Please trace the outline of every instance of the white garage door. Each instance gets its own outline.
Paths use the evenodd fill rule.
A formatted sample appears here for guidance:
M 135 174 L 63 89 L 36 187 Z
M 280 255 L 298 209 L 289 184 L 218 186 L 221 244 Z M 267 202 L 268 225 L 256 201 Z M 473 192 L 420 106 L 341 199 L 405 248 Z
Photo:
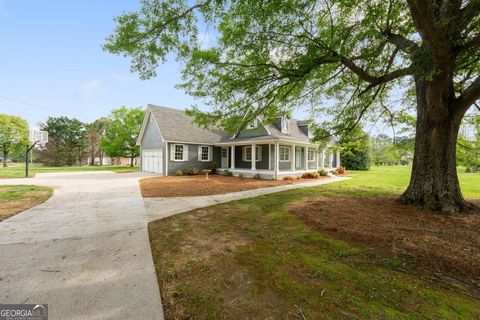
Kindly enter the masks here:
M 163 154 L 161 149 L 157 149 L 159 150 L 143 150 L 142 157 L 142 171 L 147 172 L 151 172 L 156 173 L 163 174 Z

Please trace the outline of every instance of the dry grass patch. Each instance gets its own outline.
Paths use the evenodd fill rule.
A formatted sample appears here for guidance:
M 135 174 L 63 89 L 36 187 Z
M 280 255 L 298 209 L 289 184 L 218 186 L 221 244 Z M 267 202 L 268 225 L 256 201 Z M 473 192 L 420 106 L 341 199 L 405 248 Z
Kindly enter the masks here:
M 29 185 L 15 185 L 11 186 L 0 186 L 0 222 L 16 214 L 42 203 L 52 196 L 53 192 L 51 188 Z
M 389 263 L 396 264 L 400 267 L 410 264 L 418 270 L 425 267 L 435 272 L 434 276 L 448 276 L 471 285 L 473 293 L 480 298 L 480 213 L 468 214 L 449 215 L 421 210 L 414 207 L 398 204 L 395 197 L 372 196 L 368 197 L 315 197 L 289 205 L 289 210 L 294 213 L 310 226 L 333 238 L 347 241 L 352 244 L 375 250 L 380 256 L 389 258 Z
M 228 177 L 217 175 L 210 175 L 210 179 L 206 180 L 204 175 L 198 175 L 196 176 L 173 176 L 163 177 L 145 178 L 140 181 L 141 190 L 144 197 L 165 197 L 188 196 L 200 196 L 229 193 L 248 190 L 296 183 L 308 181 L 313 181 L 308 179 L 280 180 L 270 180 L 232 177 Z

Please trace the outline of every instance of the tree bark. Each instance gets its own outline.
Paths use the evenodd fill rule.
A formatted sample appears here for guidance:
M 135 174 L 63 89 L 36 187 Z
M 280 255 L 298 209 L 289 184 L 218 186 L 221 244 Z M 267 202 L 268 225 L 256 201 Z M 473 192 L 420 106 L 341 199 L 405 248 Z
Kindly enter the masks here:
M 3 167 L 7 167 L 7 164 L 8 152 L 5 148 L 3 151 Z
M 133 156 L 129 159 L 131 159 L 130 162 L 130 167 L 133 167 L 134 166 L 134 162 L 135 156 Z
M 439 92 L 430 81 L 416 79 L 417 105 L 417 116 L 415 146 L 413 164 L 410 183 L 407 189 L 399 199 L 402 203 L 418 205 L 426 209 L 451 213 L 471 210 L 475 207 L 463 198 L 460 189 L 456 166 L 456 142 L 463 114 L 458 114 L 453 105 L 453 98 L 447 94 L 441 93 L 442 98 L 438 98 Z

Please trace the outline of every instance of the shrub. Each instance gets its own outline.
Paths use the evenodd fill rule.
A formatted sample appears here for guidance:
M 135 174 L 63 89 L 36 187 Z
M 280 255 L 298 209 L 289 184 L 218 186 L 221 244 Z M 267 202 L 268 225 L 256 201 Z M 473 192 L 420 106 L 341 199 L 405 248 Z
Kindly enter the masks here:
M 183 174 L 182 170 L 176 170 L 176 171 L 175 175 L 178 176 L 182 176 Z
M 261 179 L 261 177 L 260 173 L 256 173 L 253 177 L 255 179 Z
M 238 177 L 241 178 L 245 177 L 244 176 L 244 174 L 243 173 L 239 173 Z
M 294 177 L 289 176 L 285 176 L 284 178 L 283 176 L 283 180 L 294 180 Z
M 211 170 L 212 175 L 213 174 L 216 174 L 217 170 L 217 165 L 215 161 L 213 162 L 209 165 L 207 169 Z
M 228 170 L 224 170 L 223 172 L 223 176 L 231 176 L 234 174 L 232 172 Z
M 301 177 L 301 178 L 306 179 L 315 179 L 319 177 L 319 174 L 316 172 L 308 172 L 304 173 Z
M 194 175 L 198 174 L 198 169 L 197 169 L 193 167 L 188 167 L 184 169 L 183 172 L 184 175 Z
M 324 169 L 320 169 L 318 172 L 320 176 L 328 176 L 328 171 Z
M 336 174 L 345 174 L 346 171 L 344 167 L 341 166 L 341 167 L 336 168 L 335 170 Z

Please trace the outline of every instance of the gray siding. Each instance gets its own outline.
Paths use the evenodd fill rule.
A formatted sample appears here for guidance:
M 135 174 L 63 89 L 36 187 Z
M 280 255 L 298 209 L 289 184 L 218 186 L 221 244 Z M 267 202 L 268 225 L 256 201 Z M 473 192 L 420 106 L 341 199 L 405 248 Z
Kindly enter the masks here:
M 151 114 L 147 120 L 147 124 L 142 138 L 141 145 L 141 150 L 147 150 L 162 149 L 163 156 L 162 167 L 165 175 L 165 170 L 164 165 L 165 167 L 166 148 L 166 144 L 163 140 L 159 130 L 155 122 L 150 120 Z
M 205 162 L 198 160 L 198 147 L 201 145 L 195 144 L 185 144 L 188 149 L 188 160 L 184 161 L 176 161 L 170 160 L 170 150 L 172 143 L 168 143 L 168 175 L 175 175 L 177 170 L 183 170 L 189 167 L 193 167 L 199 170 L 208 169 L 211 165 L 213 161 L 219 160 L 220 155 L 215 153 L 217 152 L 220 153 L 219 148 L 213 147 L 212 152 L 212 161 Z M 217 161 L 217 168 L 219 164 Z
M 257 128 L 251 129 L 244 128 L 240 130 L 238 134 L 237 135 L 238 138 L 246 138 L 250 137 L 267 136 L 269 135 L 267 130 L 266 129 L 258 119 L 257 122 Z
M 251 167 L 251 162 L 249 161 L 243 161 L 243 147 L 245 146 L 236 146 L 235 149 L 235 167 L 237 168 L 241 168 L 250 169 Z M 262 147 L 262 160 L 258 162 L 256 162 L 256 169 L 268 169 L 269 155 L 268 148 L 269 144 L 260 144 L 262 145 L 257 145 Z

